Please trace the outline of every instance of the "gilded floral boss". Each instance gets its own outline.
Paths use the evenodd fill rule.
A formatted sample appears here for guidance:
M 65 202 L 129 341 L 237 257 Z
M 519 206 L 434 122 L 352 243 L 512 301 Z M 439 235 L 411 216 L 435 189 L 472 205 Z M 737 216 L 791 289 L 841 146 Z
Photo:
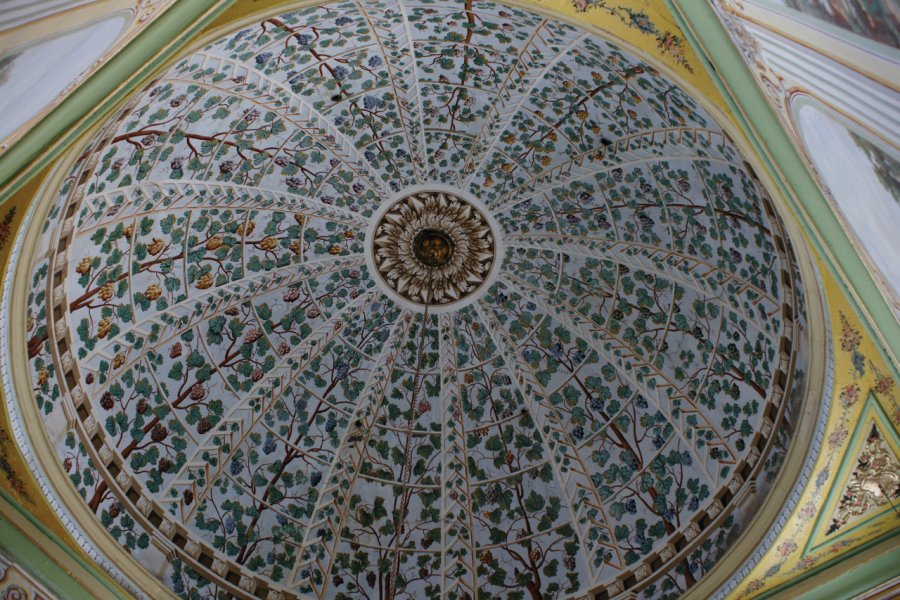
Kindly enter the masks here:
M 418 304 L 441 305 L 458 301 L 478 289 L 488 276 L 495 259 L 495 241 L 487 220 L 477 208 L 465 200 L 446 192 L 423 192 L 411 194 L 397 201 L 383 215 L 375 228 L 373 243 L 374 262 L 379 274 L 386 284 L 402 297 Z

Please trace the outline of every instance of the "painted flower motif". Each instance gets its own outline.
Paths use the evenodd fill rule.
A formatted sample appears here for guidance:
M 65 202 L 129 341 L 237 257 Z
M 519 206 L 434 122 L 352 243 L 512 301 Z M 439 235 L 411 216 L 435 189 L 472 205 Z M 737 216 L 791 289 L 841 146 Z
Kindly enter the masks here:
M 841 327 L 840 337 L 842 350 L 849 352 L 855 351 L 862 339 L 861 333 L 851 325 L 844 314 L 840 311 L 839 316 Z
M 816 488 L 821 488 L 827 481 L 829 477 L 830 473 L 829 469 L 827 467 L 818 473 L 815 482 Z
M 829 446 L 834 447 L 840 446 L 846 439 L 848 435 L 848 430 L 842 426 L 839 427 L 830 433 L 828 440 Z
M 845 408 L 849 408 L 858 401 L 860 392 L 859 386 L 855 384 L 850 384 L 841 389 L 839 399 L 841 403 Z
M 91 268 L 93 264 L 94 260 L 91 256 L 86 256 L 80 260 L 77 267 L 75 267 L 75 272 L 81 275 L 86 275 L 91 272 Z
M 154 256 L 160 254 L 164 250 L 165 246 L 164 240 L 157 238 L 153 238 L 150 244 L 148 245 L 147 250 L 149 254 Z
M 162 294 L 162 289 L 159 285 L 154 283 L 148 286 L 143 295 L 150 301 L 154 301 L 160 298 Z
M 799 569 L 804 570 L 802 569 L 807 569 L 815 565 L 817 561 L 817 557 L 811 556 L 806 556 L 801 558 L 798 564 Z
M 789 539 L 784 541 L 777 546 L 776 550 L 780 556 L 785 557 L 797 550 L 797 543 L 794 541 Z
M 816 513 L 816 506 L 814 502 L 810 501 L 804 504 L 801 508 L 799 512 L 800 518 L 804 520 L 808 520 L 814 517 Z
M 887 376 L 883 376 L 879 374 L 876 378 L 875 386 L 874 388 L 876 392 L 882 394 L 886 394 L 891 391 L 894 386 L 894 381 L 891 377 Z
M 206 289 L 210 288 L 213 284 L 213 279 L 210 271 L 202 274 L 195 284 L 198 289 Z

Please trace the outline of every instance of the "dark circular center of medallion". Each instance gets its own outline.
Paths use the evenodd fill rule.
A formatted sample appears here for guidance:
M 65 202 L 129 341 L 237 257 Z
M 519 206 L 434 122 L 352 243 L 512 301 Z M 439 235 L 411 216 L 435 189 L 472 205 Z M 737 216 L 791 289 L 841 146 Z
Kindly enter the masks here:
M 452 239 L 446 233 L 433 229 L 424 229 L 415 236 L 413 242 L 413 252 L 417 259 L 425 265 L 431 267 L 440 267 L 447 263 L 453 255 L 454 247 Z

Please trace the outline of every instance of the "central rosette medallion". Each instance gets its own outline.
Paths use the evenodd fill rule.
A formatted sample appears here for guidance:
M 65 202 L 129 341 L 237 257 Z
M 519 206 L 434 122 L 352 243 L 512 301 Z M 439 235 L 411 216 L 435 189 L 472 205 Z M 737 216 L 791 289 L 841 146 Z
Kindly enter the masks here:
M 424 191 L 407 195 L 394 202 L 379 216 L 372 238 L 373 263 L 383 282 L 399 296 L 416 304 L 439 306 L 459 301 L 479 289 L 490 274 L 495 258 L 495 236 L 487 219 L 482 211 L 470 202 L 452 193 L 440 191 Z

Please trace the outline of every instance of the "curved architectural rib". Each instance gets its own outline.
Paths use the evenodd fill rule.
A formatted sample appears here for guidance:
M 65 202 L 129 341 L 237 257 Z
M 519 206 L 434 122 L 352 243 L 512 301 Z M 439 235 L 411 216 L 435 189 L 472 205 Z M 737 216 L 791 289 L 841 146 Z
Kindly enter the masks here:
M 225 76 L 220 83 L 192 81 L 192 83 L 214 87 L 219 90 L 245 99 L 254 100 L 287 120 L 323 146 L 330 150 L 358 176 L 365 179 L 372 188 L 387 193 L 376 173 L 371 170 L 367 162 L 359 154 L 354 144 L 349 140 L 336 128 L 331 121 L 320 113 L 305 100 L 279 82 L 238 61 L 203 51 L 196 54 L 213 63 L 209 68 L 216 72 Z M 225 84 L 238 77 L 245 78 L 244 83 L 234 84 L 232 88 Z
M 318 499 L 303 540 L 294 571 L 287 580 L 291 586 L 299 585 L 303 593 L 313 592 L 318 598 L 324 598 L 329 584 L 329 576 L 337 548 L 342 538 L 341 532 L 349 510 L 350 500 L 359 473 L 367 454 L 367 445 L 375 422 L 378 418 L 393 367 L 400 354 L 412 321 L 412 312 L 404 311 L 398 318 L 361 395 L 341 441 L 338 451 L 320 488 Z M 324 537 L 317 532 L 325 529 Z
M 566 499 L 581 548 L 583 558 L 588 568 L 592 582 L 596 584 L 602 577 L 605 563 L 619 569 L 624 568 L 623 553 L 614 540 L 611 521 L 606 513 L 603 502 L 591 478 L 590 471 L 585 464 L 560 417 L 548 400 L 542 386 L 517 350 L 514 342 L 493 313 L 492 309 L 482 301 L 474 305 L 489 335 L 499 349 L 505 363 L 514 374 L 513 381 L 522 396 L 545 446 L 553 455 L 551 462 L 562 494 Z
M 757 309 L 761 308 L 770 317 L 781 312 L 780 306 L 772 295 L 753 284 L 713 264 L 688 255 L 635 242 L 604 239 L 599 240 L 558 234 L 516 234 L 505 237 L 505 247 L 529 249 L 582 256 L 624 265 L 632 269 L 650 271 L 665 279 L 697 290 L 726 310 L 734 312 L 751 322 L 755 322 L 758 318 L 746 309 L 748 305 Z M 775 333 L 760 329 L 769 340 L 777 344 Z M 728 302 L 725 293 L 735 294 L 735 303 Z
M 337 312 L 288 353 L 225 414 L 219 424 L 194 451 L 160 497 L 160 503 L 178 505 L 182 522 L 187 523 L 228 464 L 232 455 L 241 448 L 242 442 L 275 403 L 279 401 L 284 391 L 302 375 L 304 369 L 328 347 L 329 343 L 337 337 L 347 322 L 367 309 L 378 297 L 378 293 L 370 291 L 363 294 Z M 193 492 L 193 502 L 185 506 L 183 492 L 187 488 Z M 216 457 L 215 468 L 211 469 L 207 455 Z
M 383 56 L 392 86 L 400 119 L 403 123 L 406 138 L 418 184 L 423 183 L 422 164 L 426 146 L 415 55 L 406 13 L 399 0 L 378 3 L 355 0 L 357 8 L 372 30 Z
M 475 546 L 474 519 L 472 513 L 470 479 L 468 469 L 465 428 L 457 362 L 457 347 L 452 314 L 444 313 L 439 315 L 439 347 L 440 393 L 442 412 L 442 466 L 441 481 L 448 492 L 442 495 L 442 516 L 443 526 L 441 579 L 443 595 L 454 594 L 458 598 L 478 596 L 477 570 Z
M 515 64 L 509 70 L 486 116 L 468 155 L 463 162 L 463 166 L 456 184 L 465 190 L 471 182 L 472 178 L 481 168 L 497 144 L 500 133 L 506 129 L 525 101 L 529 98 L 535 87 L 568 52 L 584 39 L 585 35 L 574 29 L 567 28 L 568 35 L 559 39 L 550 39 L 555 35 L 550 30 L 550 23 L 548 19 L 544 19 L 521 48 Z M 555 51 L 553 45 L 562 47 Z
M 90 212 L 100 217 L 91 223 L 83 222 L 78 232 L 82 233 L 137 217 L 173 210 L 186 210 L 210 208 L 279 210 L 357 227 L 366 227 L 367 220 L 355 212 L 306 197 L 279 190 L 237 184 L 195 180 L 158 180 L 86 195 L 83 204 Z
M 653 364 L 637 354 L 629 344 L 574 310 L 550 305 L 541 292 L 523 280 L 505 274 L 502 282 L 523 295 L 553 316 L 565 327 L 589 343 L 600 356 L 618 367 L 618 372 L 628 379 L 648 399 L 655 403 L 664 415 L 671 416 L 678 421 L 677 433 L 684 437 L 684 441 L 711 481 L 715 483 L 721 482 L 725 477 L 710 459 L 709 455 L 703 456 L 684 434 L 685 429 L 697 432 L 696 440 L 707 431 L 712 433 L 713 439 L 706 442 L 706 447 L 721 449 L 728 457 L 715 461 L 720 464 L 734 465 L 733 452 L 725 438 L 707 418 L 693 400 Z
M 127 346 L 126 355 L 132 351 L 139 352 L 137 359 L 124 363 L 125 367 L 140 359 L 148 345 L 156 346 L 184 332 L 206 319 L 232 306 L 237 306 L 254 297 L 300 282 L 343 270 L 362 266 L 365 260 L 363 254 L 342 257 L 328 258 L 297 264 L 291 264 L 265 272 L 253 274 L 222 287 L 212 289 L 174 304 L 161 311 L 150 314 L 135 323 L 126 334 L 110 340 L 107 344 L 98 347 L 84 359 L 86 364 L 100 356 L 110 361 L 122 346 Z
M 489 204 L 493 211 L 499 212 L 572 181 L 603 171 L 627 164 L 673 159 L 702 159 L 708 161 L 719 161 L 733 164 L 728 152 L 725 136 L 719 131 L 696 128 L 676 127 L 639 132 L 617 139 L 605 148 L 583 152 L 531 178 L 526 182 Z M 684 148 L 685 153 L 663 154 L 664 149 L 673 149 Z M 699 148 L 688 145 L 697 144 Z

